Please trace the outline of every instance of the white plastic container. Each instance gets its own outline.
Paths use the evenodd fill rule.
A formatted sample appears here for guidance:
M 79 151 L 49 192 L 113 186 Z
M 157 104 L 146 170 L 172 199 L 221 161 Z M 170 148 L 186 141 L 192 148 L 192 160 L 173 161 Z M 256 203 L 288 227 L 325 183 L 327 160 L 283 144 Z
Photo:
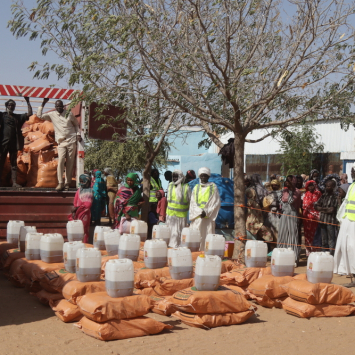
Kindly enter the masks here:
M 136 234 L 140 236 L 141 240 L 141 242 L 145 242 L 147 238 L 148 230 L 148 226 L 146 222 L 139 220 L 136 219 L 131 222 L 130 230 L 130 234 Z
M 63 251 L 64 265 L 66 270 L 71 273 L 75 273 L 76 271 L 76 256 L 77 250 L 78 250 L 85 247 L 84 243 L 80 241 L 76 241 L 72 242 L 68 242 L 64 243 L 63 247 Z
M 295 255 L 294 251 L 290 248 L 286 249 L 287 248 L 275 248 L 272 253 L 271 260 L 271 271 L 273 276 L 293 276 L 294 274 L 295 259 Z
M 307 267 L 307 280 L 312 283 L 331 283 L 333 277 L 334 257 L 328 252 L 313 252 L 308 256 Z
M 83 241 L 84 237 L 84 229 L 83 222 L 80 220 L 75 220 L 73 221 L 68 221 L 67 224 L 67 237 L 69 242 L 78 241 Z
M 206 236 L 205 245 L 205 255 L 216 255 L 223 259 L 225 251 L 225 239 L 223 235 L 213 234 L 209 234 Z
M 195 230 L 190 228 L 185 227 L 182 231 L 181 236 L 181 242 L 180 246 L 182 247 L 186 247 L 188 248 L 193 252 L 199 251 L 201 239 L 201 235 L 199 230 Z
M 118 254 L 119 259 L 125 259 L 123 258 L 129 259 L 133 261 L 137 261 L 139 254 L 140 245 L 140 241 L 141 239 L 139 235 L 135 234 L 123 234 L 120 239 Z
M 168 246 L 170 241 L 171 236 L 171 232 L 170 228 L 166 225 L 154 225 L 152 231 L 152 239 L 161 239 L 165 241 Z
M 262 241 L 253 240 L 249 240 L 246 242 L 245 251 L 245 261 L 246 267 L 265 267 L 267 262 L 267 255 L 268 251 L 267 244 Z
M 165 241 L 157 239 L 153 239 L 155 240 L 146 240 L 144 246 L 144 262 L 146 267 L 151 269 L 155 269 L 165 267 L 167 263 L 167 245 Z
M 118 255 L 118 251 L 120 239 L 121 235 L 118 229 L 113 229 L 115 230 L 110 229 L 109 231 L 105 231 L 104 234 L 104 240 L 107 253 L 108 256 Z
M 195 274 L 194 279 L 195 287 L 200 291 L 213 291 L 218 289 L 220 277 L 222 261 L 220 257 L 216 255 L 202 255 L 197 258 L 195 268 Z
M 25 252 L 25 247 L 26 237 L 27 233 L 37 233 L 37 230 L 35 226 L 21 226 L 20 228 L 20 232 L 18 242 L 18 248 L 19 248 L 21 252 Z
M 47 263 L 58 263 L 63 262 L 63 249 L 64 239 L 62 235 L 58 233 L 52 234 L 45 234 L 41 237 L 40 246 L 40 250 L 41 260 Z
M 97 248 L 81 248 L 77 250 L 76 257 L 76 272 L 77 278 L 80 282 L 99 281 L 101 273 L 101 251 Z
M 25 247 L 25 256 L 27 260 L 41 260 L 40 251 L 40 242 L 43 235 L 43 233 L 32 233 L 32 232 L 26 234 Z
M 24 221 L 13 220 L 9 220 L 9 221 L 7 224 L 7 242 L 12 244 L 16 244 L 17 245 L 18 243 L 20 231 L 21 226 L 24 226 L 25 225 Z
M 107 261 L 105 269 L 105 282 L 106 290 L 109 296 L 114 298 L 121 297 L 130 296 L 133 294 L 134 284 L 134 269 L 132 260 L 128 259 L 114 259 Z
M 192 278 L 193 270 L 193 264 L 191 250 L 185 247 L 177 247 L 179 248 L 168 249 L 168 262 L 170 274 L 172 279 L 179 280 L 183 279 Z
M 94 232 L 94 238 L 93 243 L 94 247 L 100 250 L 105 250 L 104 232 L 107 232 L 111 230 L 111 228 L 110 227 L 96 226 Z

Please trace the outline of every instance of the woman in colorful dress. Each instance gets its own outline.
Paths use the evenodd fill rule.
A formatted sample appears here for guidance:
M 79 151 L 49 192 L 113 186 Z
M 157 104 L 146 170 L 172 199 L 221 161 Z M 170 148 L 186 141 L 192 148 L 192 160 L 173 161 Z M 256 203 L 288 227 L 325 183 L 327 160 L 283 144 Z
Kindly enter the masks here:
M 103 210 L 105 209 L 107 196 L 106 184 L 104 180 L 102 178 L 102 174 L 99 170 L 95 172 L 95 182 L 93 186 L 93 190 L 94 198 L 93 203 L 91 209 L 92 216 L 92 220 L 93 220 L 95 225 L 100 225 L 101 223 L 101 218 Z
M 89 237 L 89 230 L 91 219 L 91 208 L 93 201 L 93 191 L 90 185 L 91 181 L 90 176 L 86 174 L 82 174 L 79 178 L 80 187 L 77 191 L 74 198 L 74 205 L 72 208 L 72 213 L 68 217 L 68 221 L 76 220 L 80 220 L 83 222 L 84 230 L 84 238 L 83 242 L 87 244 Z
M 139 215 L 139 208 L 144 202 L 139 184 L 138 177 L 136 173 L 131 173 L 126 176 L 126 180 L 124 186 L 120 187 L 120 188 L 117 192 L 116 198 L 114 203 L 115 211 L 115 220 L 114 229 L 120 229 L 121 219 L 124 217 L 126 221 L 130 222 L 132 218 L 137 218 Z
M 306 192 L 303 199 L 303 218 L 305 218 L 303 221 L 304 232 L 306 248 L 306 253 L 308 257 L 311 251 L 317 251 L 312 249 L 313 240 L 317 229 L 319 217 L 319 212 L 315 210 L 314 205 L 319 199 L 322 194 L 318 189 L 316 182 L 313 180 L 309 180 L 305 186 Z

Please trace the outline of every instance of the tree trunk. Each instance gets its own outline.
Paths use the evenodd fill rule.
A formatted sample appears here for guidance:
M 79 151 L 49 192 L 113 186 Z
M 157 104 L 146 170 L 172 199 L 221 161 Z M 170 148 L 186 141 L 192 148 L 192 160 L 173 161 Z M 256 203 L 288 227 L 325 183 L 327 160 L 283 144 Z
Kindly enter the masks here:
M 235 131 L 234 147 L 235 145 L 234 168 L 234 175 L 233 179 L 234 183 L 234 202 L 235 242 L 239 237 L 246 238 L 246 229 L 244 208 L 239 206 L 245 204 L 245 197 L 244 174 L 244 149 L 245 141 L 243 135 L 239 134 Z M 239 248 L 235 248 L 233 254 L 233 259 L 238 259 L 239 255 Z
M 141 215 L 141 219 L 146 222 L 148 222 L 149 205 L 150 189 L 150 174 L 153 163 L 157 153 L 147 151 L 146 156 L 147 161 L 143 172 L 143 193 L 144 203 L 142 206 Z

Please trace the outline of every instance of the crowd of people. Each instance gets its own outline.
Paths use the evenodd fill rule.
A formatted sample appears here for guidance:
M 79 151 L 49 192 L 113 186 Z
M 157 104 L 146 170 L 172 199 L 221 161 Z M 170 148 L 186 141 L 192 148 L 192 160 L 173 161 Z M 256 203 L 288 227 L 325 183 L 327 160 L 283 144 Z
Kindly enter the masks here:
M 347 193 L 349 186 L 347 174 L 331 174 L 320 180 L 320 171 L 313 169 L 308 176 L 304 175 L 290 175 L 286 176 L 274 175 L 270 176 L 270 182 L 262 184 L 259 174 L 245 175 L 245 191 L 247 211 L 246 224 L 246 229 L 254 238 L 267 241 L 270 251 L 275 247 L 289 247 L 294 250 L 296 257 L 296 263 L 298 262 L 302 243 L 302 229 L 304 236 L 307 256 L 314 251 L 328 251 L 334 255 L 339 229 L 339 222 L 337 218 L 337 213 Z

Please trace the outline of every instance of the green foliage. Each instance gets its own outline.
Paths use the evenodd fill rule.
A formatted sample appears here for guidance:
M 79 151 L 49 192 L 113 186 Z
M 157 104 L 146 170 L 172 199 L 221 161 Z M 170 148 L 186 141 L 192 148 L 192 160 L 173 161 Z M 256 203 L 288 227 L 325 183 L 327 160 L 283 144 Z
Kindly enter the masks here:
M 324 144 L 319 141 L 320 137 L 315 131 L 314 126 L 306 124 L 301 126 L 298 126 L 291 130 L 286 130 L 281 133 L 282 140 L 280 141 L 281 150 L 277 152 L 282 152 L 279 163 L 282 163 L 281 172 L 286 175 L 293 174 L 306 174 L 313 168 L 312 164 L 318 153 L 322 153 L 324 150 Z
M 146 148 L 144 142 L 138 139 L 136 140 L 129 140 L 125 143 L 97 140 L 89 140 L 87 146 L 85 149 L 85 170 L 102 169 L 108 167 L 112 168 L 117 174 L 121 178 L 130 172 L 141 172 L 144 170 L 146 163 Z M 164 143 L 154 161 L 153 166 L 159 169 L 166 167 L 166 161 L 169 148 L 168 144 Z

